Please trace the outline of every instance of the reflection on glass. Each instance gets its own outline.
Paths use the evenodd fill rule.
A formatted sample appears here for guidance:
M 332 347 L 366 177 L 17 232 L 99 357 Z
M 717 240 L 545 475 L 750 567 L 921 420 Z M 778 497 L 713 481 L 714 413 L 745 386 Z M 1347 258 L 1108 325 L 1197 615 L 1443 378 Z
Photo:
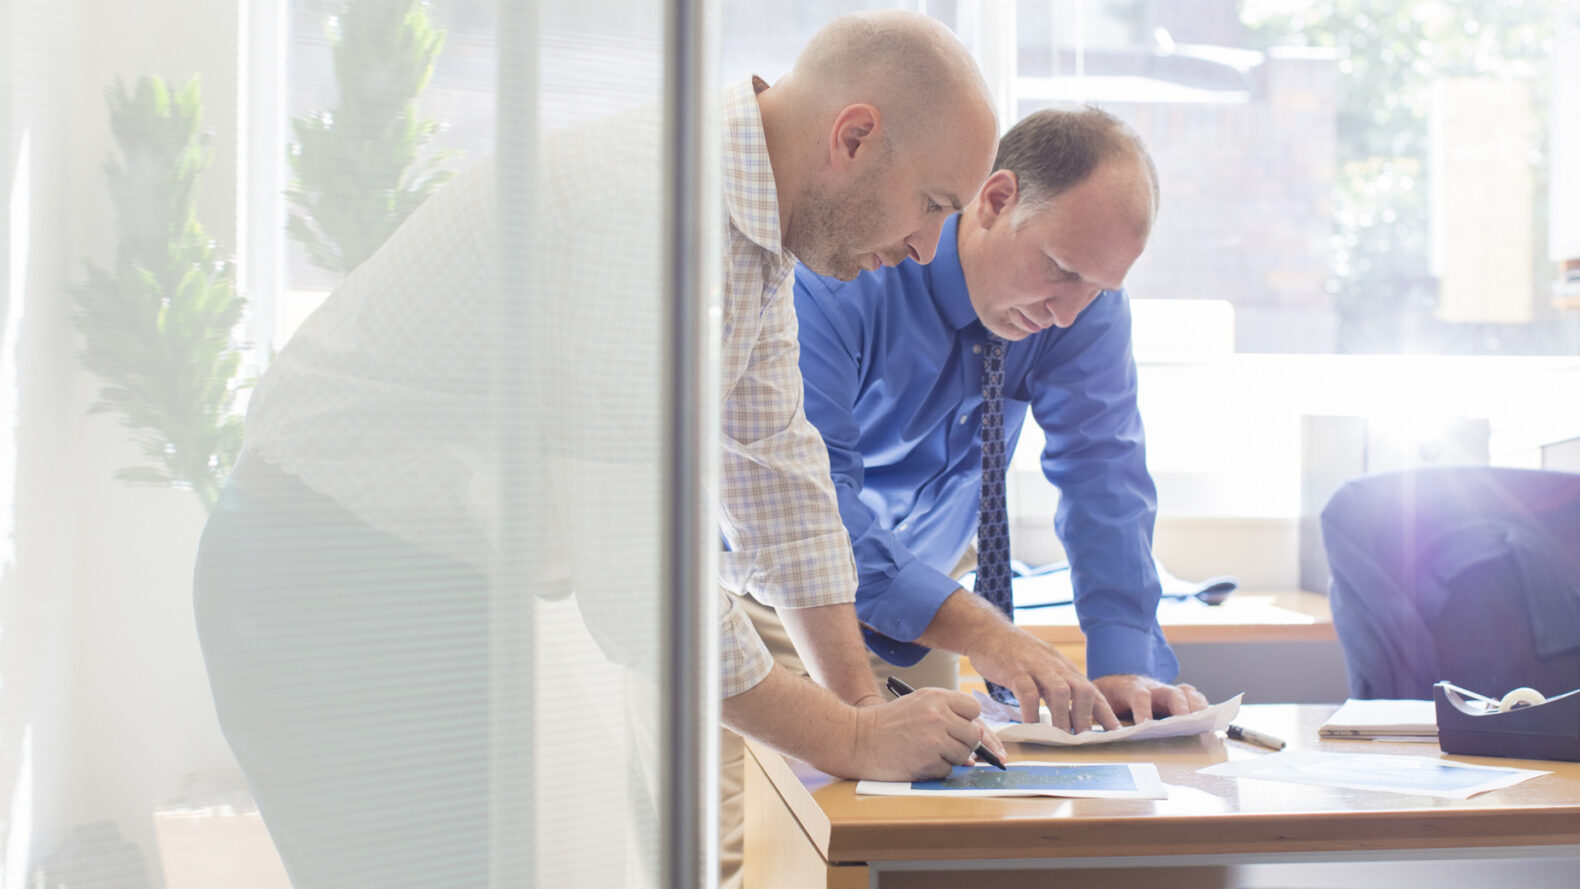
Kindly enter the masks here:
M 585 313 L 506 335 L 498 321 L 494 268 L 500 257 L 488 157 L 522 158 L 521 145 L 497 149 L 498 9 L 487 0 L 293 0 L 289 3 L 197 4 L 137 0 L 109 5 L 73 2 L 0 11 L 6 46 L 3 249 L 5 326 L 0 341 L 4 553 L 0 573 L 0 791 L 5 886 L 469 886 L 490 878 L 491 733 L 502 714 L 528 710 L 543 748 L 516 751 L 525 766 L 578 750 L 608 767 L 575 779 L 545 778 L 518 802 L 536 813 L 537 834 L 504 840 L 534 850 L 535 880 L 544 885 L 643 885 L 655 874 L 653 732 L 663 700 L 655 675 L 658 403 L 656 284 L 622 287 L 634 309 L 597 332 L 614 361 L 577 363 L 571 329 L 593 329 Z M 638 280 L 656 265 L 662 6 L 616 1 L 534 12 L 538 33 L 512 50 L 546 61 L 531 103 L 544 136 L 639 105 L 651 110 L 616 147 L 635 159 L 608 188 L 623 194 L 626 227 L 615 232 Z M 512 504 L 537 516 L 519 550 L 541 571 L 524 589 L 494 583 L 498 514 Z M 534 476 L 555 484 L 523 490 L 500 481 L 498 438 L 506 423 L 532 427 Z M 497 346 L 544 356 L 549 371 L 508 400 L 497 382 Z M 556 246 L 507 241 L 508 259 L 600 253 L 607 230 L 584 224 Z M 489 622 L 502 603 L 535 603 L 534 633 L 501 652 Z M 540 305 L 611 310 L 575 280 L 531 282 Z M 602 377 L 644 387 L 626 404 L 559 401 Z M 533 664 L 531 687 L 500 689 L 494 668 L 508 658 Z M 636 418 L 617 431 L 585 421 L 606 408 Z M 275 256 L 285 254 L 279 288 L 253 288 Z M 244 409 L 251 428 L 233 480 L 222 488 L 236 455 Z M 587 599 L 599 597 L 600 629 L 589 630 Z M 251 125 L 279 119 L 277 143 Z

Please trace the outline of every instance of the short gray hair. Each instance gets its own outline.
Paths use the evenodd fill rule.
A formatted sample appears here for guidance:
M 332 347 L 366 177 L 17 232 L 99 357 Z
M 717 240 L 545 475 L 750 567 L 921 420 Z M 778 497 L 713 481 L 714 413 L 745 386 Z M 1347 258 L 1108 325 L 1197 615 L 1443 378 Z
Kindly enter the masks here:
M 1159 184 L 1155 165 L 1139 135 L 1128 125 L 1110 113 L 1094 106 L 1039 110 L 1021 120 L 1001 138 L 993 171 L 1005 169 L 1014 172 L 1020 196 L 1016 213 L 1016 225 L 1060 195 L 1084 181 L 1104 162 L 1117 158 L 1132 157 L 1144 170 L 1151 196 L 1151 213 L 1147 221 L 1149 226 L 1159 206 Z

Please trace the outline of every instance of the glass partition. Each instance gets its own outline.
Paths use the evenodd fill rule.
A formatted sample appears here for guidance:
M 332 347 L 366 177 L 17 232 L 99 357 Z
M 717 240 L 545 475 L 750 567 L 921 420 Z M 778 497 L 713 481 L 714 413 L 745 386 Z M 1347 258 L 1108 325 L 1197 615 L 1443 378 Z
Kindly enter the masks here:
M 717 268 L 713 43 L 700 3 L 600 0 L 572 5 L 455 0 L 133 0 L 0 6 L 0 147 L 7 211 L 0 219 L 0 417 L 0 886 L 270 889 L 291 886 L 696 886 L 709 884 L 717 700 L 710 484 L 717 333 L 709 327 Z

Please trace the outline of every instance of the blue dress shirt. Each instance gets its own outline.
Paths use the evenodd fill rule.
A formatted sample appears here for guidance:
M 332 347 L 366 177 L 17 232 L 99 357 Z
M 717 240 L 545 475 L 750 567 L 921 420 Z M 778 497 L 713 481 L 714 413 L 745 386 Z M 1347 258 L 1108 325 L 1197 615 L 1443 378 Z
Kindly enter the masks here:
M 977 529 L 980 477 L 981 350 L 988 337 L 970 302 L 957 250 L 958 214 L 945 225 L 934 262 L 926 266 L 909 261 L 843 282 L 797 267 L 795 296 L 807 416 L 825 437 L 844 523 L 852 539 L 859 578 L 856 607 L 870 648 L 888 661 L 906 667 L 928 650 L 914 642 L 958 585 L 947 573 L 961 558 Z M 1070 559 L 1077 614 L 1087 640 L 1088 675 L 1141 674 L 1172 682 L 1179 667 L 1155 620 L 1160 587 L 1150 550 L 1157 496 L 1146 463 L 1127 295 L 1122 291 L 1102 293 L 1068 329 L 1050 328 L 1006 347 L 1003 429 L 1012 453 L 1029 408 L 1048 438 L 1041 466 L 1061 494 L 1054 525 Z

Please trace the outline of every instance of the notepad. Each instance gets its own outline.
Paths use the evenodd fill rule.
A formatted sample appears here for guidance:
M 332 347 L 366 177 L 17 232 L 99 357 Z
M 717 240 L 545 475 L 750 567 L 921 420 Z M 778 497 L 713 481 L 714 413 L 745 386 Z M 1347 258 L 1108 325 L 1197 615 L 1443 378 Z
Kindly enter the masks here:
M 1319 730 L 1319 736 L 1329 739 L 1371 739 L 1387 737 L 1434 739 L 1437 734 L 1435 702 L 1428 700 L 1371 700 L 1349 699 L 1340 708 Z

